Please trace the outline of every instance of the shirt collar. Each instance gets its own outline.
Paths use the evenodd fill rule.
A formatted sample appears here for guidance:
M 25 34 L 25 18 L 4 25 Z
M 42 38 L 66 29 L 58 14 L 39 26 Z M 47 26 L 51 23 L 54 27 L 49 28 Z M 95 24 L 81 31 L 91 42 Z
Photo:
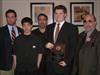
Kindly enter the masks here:
M 13 25 L 8 25 L 9 28 L 15 27 L 14 28 L 17 26 Z
M 65 21 L 65 20 L 61 22 L 60 21 L 60 30 L 63 25 Z M 57 21 L 56 24 L 56 25 L 59 24 Z
M 87 32 L 87 37 L 91 37 L 90 36 L 95 29 L 93 29 Z

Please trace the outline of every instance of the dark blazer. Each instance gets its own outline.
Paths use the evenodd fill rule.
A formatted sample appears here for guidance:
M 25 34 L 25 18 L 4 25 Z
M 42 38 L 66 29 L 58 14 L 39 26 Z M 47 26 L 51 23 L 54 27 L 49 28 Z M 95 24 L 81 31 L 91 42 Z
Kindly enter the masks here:
M 61 65 L 56 64 L 56 67 L 53 66 L 55 72 L 61 74 L 61 73 L 66 75 L 70 75 L 71 73 L 72 66 L 73 62 L 73 58 L 76 50 L 76 47 L 78 39 L 78 31 L 77 27 L 76 27 L 73 25 L 69 23 L 65 22 L 62 27 L 59 33 L 56 43 L 63 44 L 65 44 L 65 54 L 64 61 L 66 62 L 67 66 L 63 67 L 59 66 Z M 47 27 L 46 37 L 47 36 L 48 41 L 54 43 L 53 39 L 53 35 L 55 26 L 55 23 L 52 24 Z M 49 58 L 46 60 L 50 61 L 51 60 L 52 63 L 52 59 L 51 58 L 50 60 L 50 55 L 48 55 Z
M 100 32 L 95 29 L 90 36 L 90 40 L 91 39 L 89 42 L 85 42 L 84 37 L 85 32 L 82 32 L 79 37 L 79 41 L 76 54 L 74 63 L 72 75 L 100 75 Z
M 10 35 L 7 24 L 6 26 L 2 27 L 0 30 L 0 69 L 3 70 L 10 70 L 12 67 L 12 51 L 13 53 L 11 39 Z M 17 27 L 18 29 L 19 34 L 21 34 L 22 30 L 21 28 Z

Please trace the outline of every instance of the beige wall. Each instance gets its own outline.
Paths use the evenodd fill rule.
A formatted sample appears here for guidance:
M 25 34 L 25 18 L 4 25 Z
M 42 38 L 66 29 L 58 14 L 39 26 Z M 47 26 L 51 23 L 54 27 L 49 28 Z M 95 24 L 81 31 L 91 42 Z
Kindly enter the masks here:
M 2 0 L 0 0 L 0 27 L 2 24 Z
M 66 19 L 69 23 L 70 21 L 70 2 L 83 2 L 81 1 L 88 2 L 94 2 L 94 11 L 96 18 L 97 16 L 97 20 L 98 24 L 97 27 L 100 31 L 100 0 L 3 0 L 2 3 L 3 9 L 2 7 L 3 17 L 3 24 L 6 24 L 6 20 L 4 15 L 6 10 L 10 8 L 15 10 L 17 12 L 18 16 L 17 25 L 20 26 L 21 26 L 20 22 L 22 18 L 26 16 L 29 17 L 30 17 L 30 3 L 33 2 L 54 2 L 54 4 L 55 6 L 61 4 L 67 7 L 68 10 L 67 19 Z M 81 27 L 79 27 L 80 32 L 83 31 L 83 28 Z

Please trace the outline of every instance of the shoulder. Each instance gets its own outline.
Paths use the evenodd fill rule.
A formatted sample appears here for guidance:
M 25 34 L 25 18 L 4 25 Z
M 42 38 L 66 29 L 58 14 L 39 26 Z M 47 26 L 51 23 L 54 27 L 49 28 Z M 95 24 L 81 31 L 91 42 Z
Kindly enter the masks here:
M 4 27 L 3 25 L 0 29 L 0 32 L 3 32 L 4 34 L 5 30 L 9 29 L 8 28 L 6 24 Z
M 80 35 L 81 35 L 85 33 L 85 31 L 84 31 L 79 34 Z
M 1 27 L 1 30 L 9 27 L 6 25 L 5 25 Z
M 14 45 L 16 45 L 20 43 L 22 36 L 23 35 L 19 35 L 19 36 L 15 38 Z
M 42 38 L 37 35 L 38 34 L 33 34 L 32 32 L 31 36 L 33 39 L 34 40 L 40 40 Z
M 64 23 L 64 27 L 63 27 L 65 30 L 70 32 L 71 33 L 78 33 L 79 32 L 77 26 L 73 24 L 66 22 Z
M 39 29 L 38 28 L 34 30 L 32 30 L 32 33 L 36 33 Z
M 78 29 L 76 25 L 70 23 L 65 21 L 63 29 L 64 28 L 67 30 L 74 31 L 74 30 L 78 31 Z
M 79 36 L 83 36 L 85 33 L 85 31 L 84 31 L 80 33 Z
M 54 27 L 56 23 L 52 23 L 48 25 L 47 24 L 47 28 L 49 28 Z
M 97 30 L 97 36 L 100 40 L 100 31 Z
M 71 23 L 67 22 L 65 22 L 66 26 L 68 26 L 70 28 L 77 28 L 77 26 Z
M 17 37 L 16 36 L 16 40 L 20 40 L 23 36 L 22 34 Z
M 21 28 L 17 26 L 18 30 L 22 31 L 22 28 Z

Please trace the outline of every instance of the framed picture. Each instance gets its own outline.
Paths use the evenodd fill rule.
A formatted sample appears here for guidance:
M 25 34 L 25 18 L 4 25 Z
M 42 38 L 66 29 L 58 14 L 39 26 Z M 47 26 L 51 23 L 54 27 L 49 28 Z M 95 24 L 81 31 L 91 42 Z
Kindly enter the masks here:
M 48 24 L 52 23 L 54 20 L 53 15 L 54 17 L 53 13 L 54 3 L 33 3 L 29 4 L 31 5 L 31 14 L 30 12 L 31 16 L 32 20 L 33 20 L 33 24 L 34 26 L 38 26 L 38 23 L 37 18 L 40 13 L 42 13 L 48 16 Z
M 94 3 L 92 2 L 71 2 L 70 5 L 70 20 L 72 24 L 79 26 L 83 26 L 82 18 L 83 18 L 85 14 L 94 14 Z
M 1 26 L 1 19 L 2 21 L 1 16 L 2 14 L 1 13 L 2 9 L 0 7 L 0 28 Z
M 2 25 L 2 3 L 0 1 L 0 28 Z

